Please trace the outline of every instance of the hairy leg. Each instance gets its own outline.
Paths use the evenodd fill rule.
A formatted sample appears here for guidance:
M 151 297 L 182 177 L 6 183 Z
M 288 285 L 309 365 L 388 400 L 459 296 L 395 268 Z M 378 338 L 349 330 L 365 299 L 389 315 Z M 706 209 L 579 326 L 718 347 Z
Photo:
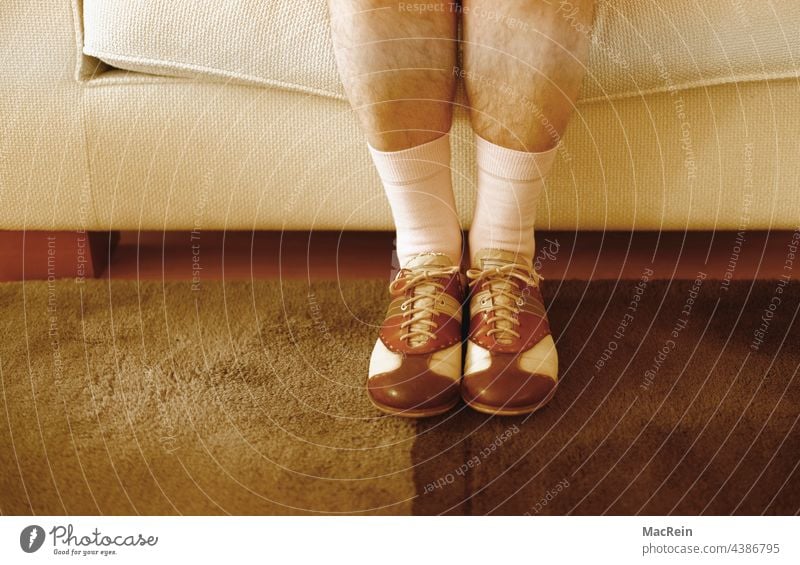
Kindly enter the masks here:
M 477 137 L 476 155 L 478 168 L 476 208 L 470 232 L 470 245 L 473 256 L 482 249 L 500 249 L 514 254 L 523 263 L 531 262 L 534 251 L 534 227 L 537 201 L 555 156 L 555 150 L 571 116 L 584 74 L 589 45 L 594 0 L 510 0 L 495 3 L 488 0 L 464 0 L 464 66 L 462 70 L 470 103 L 471 121 Z
M 537 200 L 556 154 L 556 146 L 568 123 L 582 81 L 588 50 L 593 0 L 464 0 L 464 71 L 473 127 L 476 133 L 477 203 L 469 236 L 473 279 L 480 290 L 472 297 L 471 310 L 484 313 L 471 319 L 469 335 L 476 336 L 468 341 L 461 395 L 476 410 L 493 414 L 518 415 L 535 411 L 551 399 L 558 381 L 558 359 L 555 343 L 548 331 L 547 317 L 534 268 L 534 229 Z
M 456 24 L 457 12 L 452 2 L 432 2 L 424 4 L 401 3 L 396 0 L 329 0 L 329 4 L 336 59 L 345 90 L 372 147 L 381 151 L 397 151 L 427 143 L 447 133 L 451 127 L 454 84 L 453 70 L 456 58 Z
M 585 63 L 588 56 L 594 0 L 507 0 L 500 2 L 489 0 L 463 0 L 464 24 L 464 67 L 462 71 L 471 108 L 471 122 L 476 133 L 491 143 L 514 150 L 529 152 L 541 152 L 556 146 L 570 119 L 585 72 Z
M 329 0 L 336 60 L 347 95 L 369 140 L 370 152 L 389 201 L 397 233 L 397 258 L 402 269 L 390 287 L 394 297 L 370 358 L 367 387 L 369 398 L 382 411 L 402 416 L 419 417 L 443 413 L 457 403 L 462 354 L 460 314 L 463 289 L 458 272 L 462 249 L 462 235 L 451 186 L 450 143 L 456 50 L 456 11 L 451 2 L 403 3 L 396 0 Z

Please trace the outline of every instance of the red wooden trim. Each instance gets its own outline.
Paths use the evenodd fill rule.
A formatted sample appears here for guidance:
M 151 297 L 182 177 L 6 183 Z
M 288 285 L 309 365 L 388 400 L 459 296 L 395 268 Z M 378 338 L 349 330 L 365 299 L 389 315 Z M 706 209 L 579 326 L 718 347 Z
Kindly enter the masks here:
M 119 240 L 119 232 L 51 231 L 0 231 L 0 281 L 42 280 L 67 278 L 86 279 L 99 277 L 105 270 L 111 254 Z

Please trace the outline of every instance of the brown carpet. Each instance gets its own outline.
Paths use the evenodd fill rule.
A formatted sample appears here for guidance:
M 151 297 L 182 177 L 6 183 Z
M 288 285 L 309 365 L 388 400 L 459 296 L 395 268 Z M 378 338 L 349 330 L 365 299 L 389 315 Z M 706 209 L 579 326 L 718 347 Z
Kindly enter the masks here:
M 292 514 L 296 513 L 471 514 L 796 514 L 800 509 L 800 316 L 800 286 L 767 281 L 726 286 L 706 280 L 693 292 L 693 282 L 549 282 L 545 289 L 562 361 L 562 385 L 549 407 L 530 418 L 489 418 L 464 409 L 421 423 L 376 414 L 362 392 L 369 352 L 385 306 L 385 281 L 205 283 L 195 292 L 188 283 L 89 282 L 81 286 L 69 281 L 0 285 L 0 382 L 4 408 L 0 417 L 0 511 L 4 514 Z

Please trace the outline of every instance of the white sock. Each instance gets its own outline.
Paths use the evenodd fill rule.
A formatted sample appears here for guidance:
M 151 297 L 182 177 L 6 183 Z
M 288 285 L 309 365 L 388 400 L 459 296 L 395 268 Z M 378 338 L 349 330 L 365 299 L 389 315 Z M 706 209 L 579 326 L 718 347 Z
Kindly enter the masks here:
M 371 155 L 383 183 L 392 212 L 397 234 L 397 251 L 400 267 L 405 266 L 411 258 L 419 254 L 429 252 L 446 254 L 456 265 L 460 259 L 462 248 L 462 234 L 452 188 L 450 162 L 450 136 L 447 134 L 433 141 L 401 151 L 383 152 L 370 147 Z
M 531 264 L 535 253 L 534 228 L 537 201 L 544 185 L 544 179 L 548 173 L 557 154 L 557 147 L 542 153 L 530 153 L 504 148 L 476 135 L 476 157 L 478 170 L 477 185 L 477 201 L 473 220 L 469 235 L 470 252 L 473 258 L 478 251 L 486 248 L 499 249 L 517 254 L 518 261 L 524 264 Z

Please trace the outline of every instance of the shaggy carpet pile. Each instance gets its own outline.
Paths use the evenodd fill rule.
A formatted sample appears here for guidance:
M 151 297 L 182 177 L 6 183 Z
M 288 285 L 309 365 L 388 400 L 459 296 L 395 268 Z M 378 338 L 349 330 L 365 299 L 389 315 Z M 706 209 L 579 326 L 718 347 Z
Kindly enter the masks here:
M 800 511 L 800 284 L 772 281 L 725 284 L 700 277 L 695 281 L 654 281 L 646 274 L 638 281 L 547 281 L 544 291 L 561 358 L 561 386 L 550 406 L 531 417 L 491 418 L 460 406 L 448 415 L 420 422 L 381 415 L 371 406 L 363 391 L 368 359 L 387 300 L 386 281 L 300 282 L 296 281 L 175 283 L 114 281 L 13 283 L 0 285 L 0 393 L 0 511 L 4 514 L 296 514 L 306 513 L 441 514 L 794 514 Z

